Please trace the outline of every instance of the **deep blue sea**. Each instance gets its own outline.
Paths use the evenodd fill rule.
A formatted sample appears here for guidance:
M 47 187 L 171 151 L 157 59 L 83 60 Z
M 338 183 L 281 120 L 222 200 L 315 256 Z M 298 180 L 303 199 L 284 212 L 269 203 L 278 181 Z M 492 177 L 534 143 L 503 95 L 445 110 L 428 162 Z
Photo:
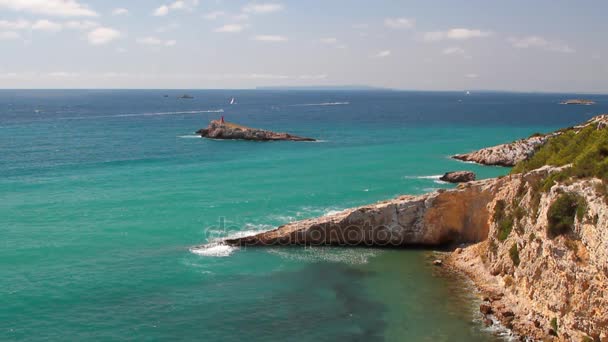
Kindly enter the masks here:
M 437 181 L 437 176 L 447 171 L 469 169 L 484 178 L 506 174 L 509 169 L 460 163 L 447 156 L 579 123 L 608 110 L 608 96 L 582 96 L 597 101 L 595 106 L 559 106 L 558 101 L 582 95 L 546 94 L 369 91 L 147 90 L 0 90 L 0 341 L 73 340 L 333 341 L 338 339 L 372 341 L 494 341 L 500 337 L 480 324 L 477 296 L 465 278 L 443 274 L 431 265 L 432 251 L 322 248 L 244 249 L 229 248 L 191 249 L 219 238 L 270 229 L 286 223 L 405 194 L 417 194 L 451 186 Z M 317 143 L 221 141 L 199 139 L 193 132 L 223 115 L 230 122 L 317 138 Z M 195 99 L 177 99 L 186 92 Z

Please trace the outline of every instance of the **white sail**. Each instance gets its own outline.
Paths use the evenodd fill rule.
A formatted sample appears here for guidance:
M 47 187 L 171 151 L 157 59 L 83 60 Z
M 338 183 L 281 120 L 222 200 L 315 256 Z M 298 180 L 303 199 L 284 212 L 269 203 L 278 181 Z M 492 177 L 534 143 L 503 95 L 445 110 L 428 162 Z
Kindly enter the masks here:
M 232 105 L 236 103 L 234 102 L 236 102 L 234 97 L 232 98 L 231 99 L 230 104 Z

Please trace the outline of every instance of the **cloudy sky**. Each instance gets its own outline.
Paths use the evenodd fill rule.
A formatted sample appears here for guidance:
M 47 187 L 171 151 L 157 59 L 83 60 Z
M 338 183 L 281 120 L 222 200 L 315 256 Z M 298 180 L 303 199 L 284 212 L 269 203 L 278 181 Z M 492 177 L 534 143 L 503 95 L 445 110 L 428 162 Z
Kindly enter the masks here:
M 316 85 L 364 85 L 416 90 L 453 90 L 474 89 L 528 91 L 608 92 L 608 0 L 510 0 L 498 1 L 476 0 L 261 0 L 257 2 L 230 0 L 0 0 L 0 88 L 248 88 L 273 85 L 305 86 Z

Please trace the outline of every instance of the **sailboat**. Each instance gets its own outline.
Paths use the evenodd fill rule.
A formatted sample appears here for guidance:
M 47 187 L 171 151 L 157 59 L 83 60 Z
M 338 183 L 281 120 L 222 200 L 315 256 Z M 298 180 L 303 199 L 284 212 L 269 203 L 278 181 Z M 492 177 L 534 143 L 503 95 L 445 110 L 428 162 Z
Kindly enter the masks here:
M 236 102 L 235 98 L 233 96 L 230 101 L 230 105 L 234 105 Z

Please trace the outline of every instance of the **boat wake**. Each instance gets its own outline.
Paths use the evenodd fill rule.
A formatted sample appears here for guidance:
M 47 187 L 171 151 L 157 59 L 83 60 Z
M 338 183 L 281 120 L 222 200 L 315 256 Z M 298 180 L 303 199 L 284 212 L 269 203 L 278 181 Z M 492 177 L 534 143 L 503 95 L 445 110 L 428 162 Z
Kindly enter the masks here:
M 292 107 L 298 107 L 317 106 L 335 106 L 346 105 L 350 105 L 350 102 L 327 102 L 323 103 L 317 103 L 305 104 L 301 104 L 289 105 Z
M 110 118 L 130 117 L 149 116 L 154 116 L 177 115 L 199 114 L 208 113 L 222 113 L 225 111 L 222 109 L 217 109 L 213 110 L 205 110 L 185 111 L 163 112 L 138 113 L 118 114 L 113 115 L 91 116 L 67 117 L 62 117 L 57 119 L 62 120 L 72 120 L 70 119 L 78 120 L 87 119 Z

